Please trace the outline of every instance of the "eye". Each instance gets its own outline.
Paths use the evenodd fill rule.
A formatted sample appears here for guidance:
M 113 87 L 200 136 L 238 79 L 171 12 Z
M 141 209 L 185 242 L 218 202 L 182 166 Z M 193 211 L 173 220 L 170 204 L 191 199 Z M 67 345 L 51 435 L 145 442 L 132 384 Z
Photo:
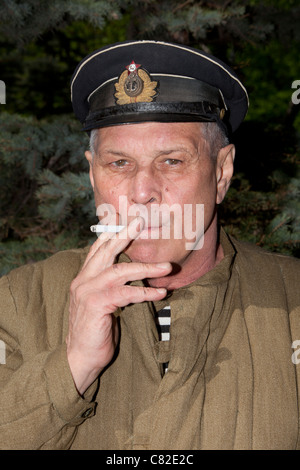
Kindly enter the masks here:
M 112 162 L 112 165 L 115 167 L 121 168 L 126 166 L 128 162 L 126 160 L 120 159 L 119 160 Z
M 181 162 L 182 164 L 182 161 L 177 159 L 169 158 L 170 159 L 166 159 L 165 162 L 167 165 L 171 166 L 175 166 L 180 164 Z

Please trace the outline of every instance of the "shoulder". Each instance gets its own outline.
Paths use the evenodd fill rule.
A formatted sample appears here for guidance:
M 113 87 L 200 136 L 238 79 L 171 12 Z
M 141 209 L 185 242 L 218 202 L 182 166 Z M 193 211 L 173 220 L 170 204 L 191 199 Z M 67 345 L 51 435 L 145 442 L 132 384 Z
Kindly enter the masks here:
M 275 305 L 285 298 L 285 302 L 292 307 L 300 305 L 300 292 L 299 288 L 300 268 L 300 260 L 289 256 L 270 252 L 263 249 L 252 244 L 234 239 L 230 236 L 229 238 L 236 252 L 234 267 L 238 273 L 241 285 L 253 300 L 260 298 L 266 301 L 267 299 L 270 305 Z
M 250 265 L 252 269 L 261 268 L 269 269 L 272 267 L 276 266 L 283 272 L 294 272 L 299 274 L 300 270 L 300 259 L 290 256 L 282 254 L 271 252 L 264 249 L 253 244 L 243 241 L 234 239 L 234 238 L 230 236 L 228 237 L 235 249 L 238 258 L 246 264 Z
M 11 287 L 11 290 L 20 292 L 22 288 L 28 289 L 28 284 L 33 288 L 39 285 L 44 286 L 48 290 L 55 289 L 60 290 L 70 283 L 80 270 L 88 253 L 89 247 L 86 247 L 81 249 L 74 249 L 61 251 L 42 261 L 25 265 L 15 269 L 10 272 L 0 280 L 4 283 L 8 282 Z
M 34 351 L 37 345 L 29 342 L 35 338 L 40 338 L 37 342 L 41 348 L 45 348 L 44 340 L 49 344 L 57 345 L 61 340 L 63 325 L 67 325 L 68 304 L 70 284 L 79 272 L 88 252 L 88 248 L 84 249 L 62 251 L 42 261 L 22 266 L 13 270 L 6 275 L 2 276 L 0 280 L 0 293 L 1 301 L 0 316 L 1 328 L 9 332 L 12 337 L 17 338 L 20 343 L 24 342 L 25 348 L 32 347 Z M 44 335 L 47 329 L 48 334 Z

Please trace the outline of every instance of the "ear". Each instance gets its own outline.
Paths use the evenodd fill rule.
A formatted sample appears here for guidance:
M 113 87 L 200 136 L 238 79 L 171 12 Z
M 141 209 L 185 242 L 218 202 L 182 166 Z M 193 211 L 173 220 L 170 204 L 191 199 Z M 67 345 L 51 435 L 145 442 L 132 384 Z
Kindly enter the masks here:
M 89 175 L 91 184 L 94 190 L 94 185 L 93 168 L 93 157 L 91 152 L 90 151 L 86 151 L 85 154 L 85 156 L 89 163 Z
M 220 150 L 217 157 L 216 174 L 217 182 L 217 186 L 216 203 L 221 204 L 229 188 L 234 169 L 235 147 L 233 144 L 230 144 Z

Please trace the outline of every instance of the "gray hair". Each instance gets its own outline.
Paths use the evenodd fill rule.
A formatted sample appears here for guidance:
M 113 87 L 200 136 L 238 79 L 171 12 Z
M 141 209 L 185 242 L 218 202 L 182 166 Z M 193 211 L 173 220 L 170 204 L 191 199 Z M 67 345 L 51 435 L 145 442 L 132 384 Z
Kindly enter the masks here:
M 223 129 L 215 122 L 202 122 L 201 125 L 201 132 L 203 137 L 209 145 L 210 149 L 210 154 L 211 158 L 215 161 L 218 154 L 219 150 L 229 144 L 229 140 Z M 96 153 L 97 145 L 98 129 L 93 129 L 90 134 L 89 147 L 93 157 L 94 157 Z
M 201 132 L 203 137 L 209 145 L 211 157 L 215 162 L 220 149 L 228 145 L 230 142 L 224 130 L 219 126 L 217 122 L 208 122 L 204 123 L 201 123 Z
M 91 152 L 93 157 L 95 156 L 96 152 L 97 145 L 98 129 L 93 129 L 90 134 L 89 146 L 90 152 Z

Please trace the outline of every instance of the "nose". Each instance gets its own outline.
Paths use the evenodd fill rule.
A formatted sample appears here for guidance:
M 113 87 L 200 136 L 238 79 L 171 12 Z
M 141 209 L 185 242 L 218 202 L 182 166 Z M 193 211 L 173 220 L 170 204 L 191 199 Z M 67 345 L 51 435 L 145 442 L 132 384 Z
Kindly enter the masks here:
M 157 174 L 150 168 L 143 168 L 138 170 L 132 178 L 128 195 L 128 199 L 131 204 L 141 204 L 146 205 L 152 203 L 161 204 L 161 192 L 160 185 Z

